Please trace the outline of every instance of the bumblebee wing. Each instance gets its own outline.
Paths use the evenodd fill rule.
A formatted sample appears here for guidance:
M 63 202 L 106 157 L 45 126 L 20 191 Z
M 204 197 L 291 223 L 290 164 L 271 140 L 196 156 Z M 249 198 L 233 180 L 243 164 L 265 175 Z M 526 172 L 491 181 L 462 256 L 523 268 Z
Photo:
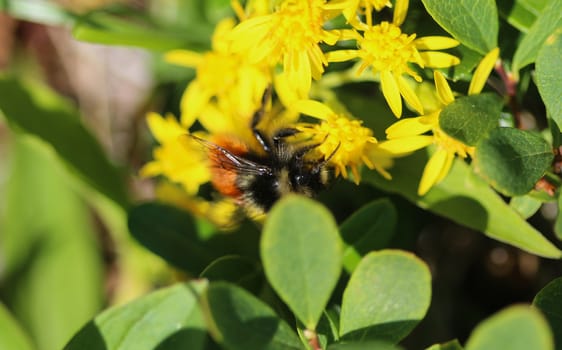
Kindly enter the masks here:
M 262 175 L 271 174 L 271 168 L 265 165 L 257 163 L 240 156 L 234 154 L 230 151 L 223 147 L 194 135 L 185 135 L 190 139 L 192 139 L 198 142 L 208 150 L 209 159 L 210 159 L 214 166 L 237 173 L 255 175 Z

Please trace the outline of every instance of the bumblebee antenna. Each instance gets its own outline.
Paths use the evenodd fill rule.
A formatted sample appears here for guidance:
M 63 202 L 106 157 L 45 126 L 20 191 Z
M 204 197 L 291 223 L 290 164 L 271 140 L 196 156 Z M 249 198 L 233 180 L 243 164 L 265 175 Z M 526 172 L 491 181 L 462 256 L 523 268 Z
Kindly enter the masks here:
M 328 162 L 334 157 L 336 153 L 339 149 L 341 145 L 341 142 L 338 142 L 338 144 L 336 147 L 328 157 L 318 163 L 314 168 L 314 172 L 318 172 L 324 167 L 325 167 Z

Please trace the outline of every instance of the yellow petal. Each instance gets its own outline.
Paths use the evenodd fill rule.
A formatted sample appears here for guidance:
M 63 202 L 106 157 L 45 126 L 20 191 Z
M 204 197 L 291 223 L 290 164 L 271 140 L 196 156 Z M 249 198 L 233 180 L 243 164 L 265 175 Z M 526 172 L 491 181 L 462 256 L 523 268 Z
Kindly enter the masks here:
M 288 81 L 287 75 L 284 73 L 280 73 L 275 76 L 274 79 L 275 90 L 281 101 L 284 106 L 288 107 L 292 106 L 295 101 L 301 98 L 296 94 L 295 90 L 291 87 Z
M 211 97 L 209 93 L 202 87 L 200 85 L 196 79 L 189 84 L 182 97 L 180 102 L 181 118 L 181 122 L 184 127 L 188 128 L 194 123 L 196 119 L 204 108 L 206 104 L 208 104 Z
M 326 31 L 328 30 L 323 30 L 321 36 L 323 42 L 331 46 L 335 45 L 340 38 L 342 33 L 338 30 L 334 30 Z
M 395 78 L 390 71 L 386 70 L 380 72 L 381 88 L 384 96 L 387 102 L 393 113 L 396 117 L 400 118 L 402 111 L 402 103 L 400 95 L 400 91 L 397 83 Z
M 162 174 L 162 170 L 160 162 L 152 161 L 146 164 L 140 169 L 139 174 L 142 178 L 153 177 Z
M 403 119 L 393 124 L 385 130 L 388 139 L 392 139 L 405 137 L 410 136 L 420 135 L 430 130 L 431 130 L 431 124 L 423 123 L 421 117 L 414 118 L 409 118 Z
M 423 114 L 424 112 L 423 106 L 421 102 L 413 90 L 405 80 L 402 76 L 399 76 L 397 80 L 400 92 L 409 106 L 413 108 L 419 114 Z
M 420 52 L 420 56 L 424 62 L 426 67 L 435 68 L 445 68 L 450 67 L 456 65 L 460 63 L 460 59 L 455 56 L 446 53 L 433 51 L 423 51 L 425 52 Z
M 455 159 L 455 154 L 451 152 L 448 152 L 447 155 L 446 160 L 444 164 L 441 172 L 438 177 L 436 181 L 436 183 L 438 183 L 444 179 L 446 177 L 450 170 L 454 159 Z
M 447 81 L 441 72 L 437 71 L 434 71 L 434 79 L 437 95 L 442 104 L 447 105 L 454 101 L 454 96 L 452 91 Z
M 304 114 L 323 120 L 330 118 L 328 117 L 335 114 L 329 107 L 322 103 L 317 101 L 311 100 L 300 100 L 296 102 L 290 107 Z
M 173 50 L 165 53 L 164 58 L 166 62 L 182 66 L 191 67 L 193 68 L 196 67 L 203 62 L 203 55 L 199 53 L 191 51 L 185 50 Z
M 155 138 L 160 144 L 171 141 L 175 140 L 178 136 L 186 133 L 186 130 L 181 127 L 177 121 L 174 116 L 168 114 L 166 119 L 154 112 L 147 113 L 147 122 L 148 126 Z
M 499 55 L 499 48 L 495 48 L 488 53 L 481 61 L 476 69 L 470 84 L 468 92 L 469 95 L 477 94 L 481 92 L 488 77 L 495 65 L 497 59 Z
M 243 21 L 246 19 L 246 15 L 244 9 L 238 0 L 231 0 L 230 2 L 231 6 L 239 20 L 242 21 Z
M 198 120 L 207 131 L 212 134 L 230 134 L 235 130 L 235 126 L 233 120 L 217 107 L 213 105 L 207 105 L 199 116 Z
M 400 154 L 409 153 L 423 148 L 428 146 L 433 143 L 433 137 L 421 135 L 422 136 L 413 136 L 396 139 L 389 140 L 378 143 L 378 149 L 389 152 L 393 154 Z
M 446 49 L 458 46 L 460 43 L 456 40 L 452 38 L 448 37 L 440 36 L 428 36 L 426 37 L 417 38 L 414 42 L 415 45 L 418 50 L 439 50 Z
M 299 98 L 307 98 L 310 90 L 312 77 L 311 72 L 310 62 L 306 51 L 290 51 L 284 56 L 283 69 L 285 74 L 286 72 L 288 82 L 291 88 L 295 89 Z
M 397 0 L 396 5 L 394 9 L 393 20 L 393 24 L 400 26 L 404 21 L 406 17 L 408 9 L 409 4 L 409 0 Z
M 418 195 L 423 196 L 429 191 L 432 186 L 436 184 L 438 179 L 442 173 L 447 161 L 447 151 L 443 149 L 439 149 L 432 155 L 425 167 L 422 176 L 418 189 Z
M 358 57 L 358 50 L 334 50 L 336 51 L 331 51 L 326 53 L 325 55 L 328 62 L 342 62 L 354 59 Z

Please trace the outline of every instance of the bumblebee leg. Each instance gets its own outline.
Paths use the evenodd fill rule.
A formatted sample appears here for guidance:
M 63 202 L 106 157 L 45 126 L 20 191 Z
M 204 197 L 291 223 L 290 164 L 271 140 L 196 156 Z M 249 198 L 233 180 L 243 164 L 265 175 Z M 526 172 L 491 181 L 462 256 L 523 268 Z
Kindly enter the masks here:
M 280 144 L 283 139 L 294 135 L 300 132 L 300 131 L 294 128 L 284 128 L 279 130 L 274 134 L 272 138 L 273 140 L 273 144 L 275 148 L 278 148 Z
M 271 143 L 265 136 L 258 128 L 258 124 L 260 123 L 264 116 L 267 103 L 271 98 L 272 91 L 272 87 L 270 85 L 265 91 L 262 97 L 262 101 L 260 107 L 254 114 L 251 121 L 251 125 L 252 132 L 255 138 L 259 143 L 263 149 L 266 153 L 271 153 L 271 149 L 272 147 Z

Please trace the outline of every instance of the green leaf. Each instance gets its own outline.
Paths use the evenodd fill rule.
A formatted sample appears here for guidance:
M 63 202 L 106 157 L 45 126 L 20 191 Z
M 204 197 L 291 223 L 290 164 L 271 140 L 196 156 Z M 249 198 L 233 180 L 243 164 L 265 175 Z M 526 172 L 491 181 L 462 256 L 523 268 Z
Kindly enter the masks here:
M 524 219 L 528 219 L 537 212 L 540 208 L 542 204 L 540 200 L 529 195 L 525 195 L 523 196 L 518 196 L 514 197 L 510 200 L 509 205 L 521 215 Z
M 168 205 L 157 203 L 144 203 L 132 208 L 129 213 L 128 224 L 131 234 L 142 244 L 150 250 L 172 264 L 194 275 L 198 275 L 210 264 L 215 260 L 225 255 L 236 254 L 251 257 L 257 256 L 257 250 L 258 232 L 245 226 L 235 232 L 223 233 L 211 233 L 210 237 L 203 237 L 198 230 L 193 218 L 185 211 Z
M 558 214 L 555 221 L 554 225 L 554 229 L 555 233 L 558 238 L 558 239 L 562 240 L 562 195 L 561 197 L 559 194 L 557 203 L 558 205 Z
M 340 227 L 341 235 L 344 242 L 343 264 L 344 268 L 348 273 L 352 272 L 360 261 L 362 257 L 371 251 L 386 248 L 394 232 L 397 218 L 397 213 L 392 203 L 387 199 L 380 199 L 371 202 L 358 210 L 342 223 Z
M 474 69 L 482 59 L 483 55 L 469 48 L 464 45 L 459 45 L 450 52 L 461 60 L 459 64 L 445 69 L 441 69 L 441 72 L 449 79 L 455 82 L 461 80 L 466 81 L 470 81 L 472 77 L 472 73 Z
M 482 54 L 486 54 L 497 46 L 498 30 L 498 16 L 495 1 L 491 0 L 459 0 L 454 2 L 438 0 L 422 0 L 426 9 L 436 22 L 440 25 L 456 39 L 468 47 Z
M 78 111 L 71 106 L 68 102 L 46 87 L 36 82 L 24 82 L 12 77 L 0 77 L 0 109 L 14 130 L 34 135 L 51 145 L 58 154 L 65 162 L 80 178 L 107 197 L 123 207 L 129 205 L 122 174 L 107 158 L 98 142 L 80 121 Z
M 537 181 L 544 175 L 553 158 L 553 153 L 549 144 L 541 137 L 533 133 L 513 128 L 496 128 L 490 132 L 489 136 L 481 141 L 477 147 L 474 157 L 474 170 L 500 192 L 508 196 L 516 196 L 525 194 L 532 190 Z
M 338 280 L 342 264 L 341 259 L 342 249 L 338 231 L 335 221 L 328 210 L 318 203 L 310 199 L 299 196 L 288 196 L 278 202 L 270 212 L 264 226 L 260 247 L 261 255 L 266 275 L 274 289 L 302 323 L 309 329 L 314 329 Z
M 221 343 L 228 349 L 236 350 L 259 349 L 267 350 L 272 349 L 286 350 L 293 349 L 304 349 L 298 337 L 288 325 L 274 313 L 272 309 L 254 296 L 240 288 L 225 282 L 212 282 L 203 296 L 202 304 L 209 322 L 209 330 L 217 342 Z
M 328 310 L 324 311 L 317 326 L 316 332 L 318 335 L 319 340 L 321 344 L 324 344 L 323 347 L 324 348 L 329 344 L 333 343 L 339 340 L 339 314 L 334 310 Z
M 38 349 L 60 349 L 78 328 L 97 313 L 102 305 L 103 267 L 89 209 L 70 187 L 70 177 L 54 153 L 35 138 L 13 135 L 11 171 L 4 200 L 6 219 L 1 233 L 2 239 L 0 246 L 6 269 L 1 288 L 2 298 L 33 340 Z
M 562 277 L 559 277 L 547 284 L 535 297 L 532 304 L 542 312 L 549 324 L 554 336 L 554 342 L 557 350 L 562 349 L 562 303 L 559 301 L 562 300 Z
M 77 333 L 63 349 L 68 350 L 102 350 L 133 349 L 137 350 L 162 349 L 203 349 L 208 339 L 203 315 L 198 304 L 199 298 L 207 286 L 207 282 L 203 280 L 173 286 L 149 294 L 127 304 L 106 310 L 97 316 Z
M 517 76 L 520 69 L 529 64 L 534 62 L 540 49 L 543 45 L 548 37 L 558 28 L 562 25 L 562 11 L 559 10 L 562 8 L 562 0 L 550 0 L 547 4 L 530 29 L 518 46 L 513 58 L 512 65 L 512 70 Z
M 253 292 L 258 292 L 264 281 L 262 268 L 260 264 L 249 258 L 235 255 L 228 255 L 217 259 L 204 269 L 200 276 L 201 278 L 205 278 L 211 281 L 225 281 L 233 283 Z
M 22 20 L 48 25 L 58 26 L 71 24 L 76 20 L 76 16 L 63 8 L 51 2 L 45 1 L 23 0 L 4 0 L 2 4 L 0 1 L 0 11 L 8 13 L 12 17 Z
M 470 146 L 474 146 L 481 139 L 486 136 L 489 131 L 498 126 L 502 105 L 501 101 L 494 94 L 488 93 L 473 95 L 459 98 L 443 108 L 439 117 L 439 123 L 441 128 L 450 136 Z
M 435 344 L 426 349 L 427 350 L 463 350 L 463 348 L 459 342 L 457 342 L 459 341 L 455 339 L 445 343 L 439 344 Z
M 34 350 L 34 348 L 28 335 L 26 334 L 18 323 L 2 303 L 0 303 L 0 349 Z
M 560 78 L 562 75 L 562 68 L 559 63 L 560 57 L 562 57 L 562 28 L 546 39 L 545 44 L 539 52 L 536 64 L 536 82 L 538 89 L 547 109 L 548 116 L 554 120 L 559 127 L 562 127 L 562 82 Z
M 150 23 L 137 23 L 100 11 L 95 11 L 81 18 L 76 23 L 72 31 L 73 36 L 78 40 L 107 45 L 132 46 L 161 51 L 169 50 L 177 48 L 188 47 L 201 49 L 207 47 L 211 31 L 205 30 L 204 26 L 193 27 L 190 31 L 190 36 L 186 36 L 185 32 L 176 32 L 159 28 Z
M 327 350 L 363 350 L 367 349 L 386 350 L 402 350 L 403 348 L 397 345 L 392 344 L 387 342 L 379 341 L 368 341 L 366 342 L 360 342 L 343 343 L 333 344 L 328 346 Z
M 382 340 L 396 343 L 405 337 L 424 317 L 429 307 L 431 296 L 431 277 L 428 267 L 419 259 L 413 255 L 403 251 L 385 250 L 378 252 L 373 252 L 364 257 L 353 273 L 344 292 L 340 322 L 340 334 L 343 340 L 363 341 L 370 340 Z
M 526 33 L 529 30 L 539 14 L 546 4 L 548 0 L 516 0 L 514 1 L 499 1 L 497 4 L 501 16 L 507 19 L 507 22 L 522 32 Z
M 499 312 L 482 322 L 474 329 L 465 346 L 466 350 L 482 350 L 499 349 L 522 350 L 549 350 L 554 349 L 552 335 L 547 323 L 542 315 L 535 309 L 522 305 L 519 305 L 510 307 Z
M 393 177 L 391 181 L 385 179 L 374 171 L 363 171 L 363 180 L 387 192 L 400 194 L 420 207 L 448 218 L 458 223 L 484 233 L 489 237 L 515 246 L 534 254 L 545 257 L 558 258 L 562 257 L 562 252 L 544 238 L 541 233 L 528 224 L 520 215 L 507 205 L 503 199 L 494 191 L 461 160 L 455 160 L 449 173 L 441 182 L 437 184 L 423 197 L 417 196 L 417 186 L 427 160 L 427 155 L 423 152 L 418 152 L 411 156 L 396 160 L 391 172 Z

